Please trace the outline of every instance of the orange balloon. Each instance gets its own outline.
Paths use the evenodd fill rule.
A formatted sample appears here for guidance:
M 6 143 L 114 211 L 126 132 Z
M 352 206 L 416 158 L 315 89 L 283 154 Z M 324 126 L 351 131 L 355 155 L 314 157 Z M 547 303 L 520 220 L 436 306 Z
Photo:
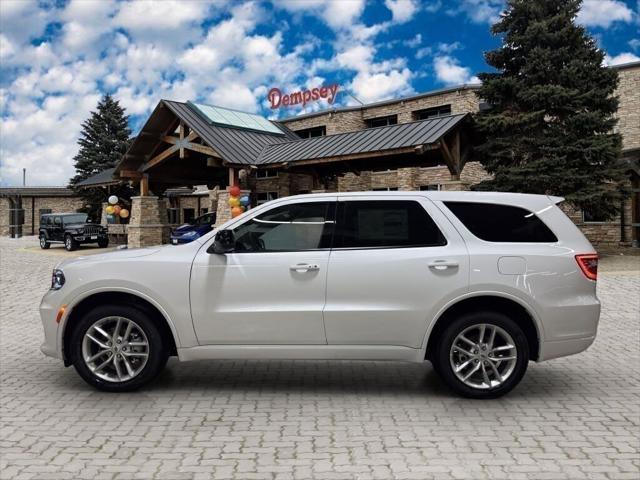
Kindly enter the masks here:
M 240 196 L 241 192 L 241 190 L 239 186 L 235 185 L 231 187 L 229 191 L 231 196 L 236 197 Z
M 115 205 L 114 208 L 114 212 L 116 215 L 120 215 L 119 214 L 122 209 L 119 205 Z
M 234 207 L 231 209 L 232 218 L 234 218 L 242 214 L 243 212 L 242 208 L 238 206 Z
M 126 209 L 122 208 L 119 213 L 119 215 L 121 218 L 125 218 L 129 217 L 129 211 Z

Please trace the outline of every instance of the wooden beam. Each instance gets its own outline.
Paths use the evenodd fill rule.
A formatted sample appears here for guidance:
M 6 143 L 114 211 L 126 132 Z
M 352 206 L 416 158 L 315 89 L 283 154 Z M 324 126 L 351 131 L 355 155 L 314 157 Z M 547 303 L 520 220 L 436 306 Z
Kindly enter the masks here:
M 122 170 L 119 172 L 121 178 L 139 179 L 142 178 L 142 173 L 138 171 L 132 170 Z
M 152 167 L 162 162 L 179 150 L 179 145 L 173 145 L 167 149 L 157 155 L 142 165 L 139 170 L 143 172 L 147 171 Z
M 185 156 L 184 146 L 185 130 L 185 126 L 183 122 L 181 121 L 178 128 L 179 130 L 179 137 L 180 141 L 179 146 L 179 158 L 184 160 Z
M 148 174 L 144 174 L 140 180 L 140 196 L 148 196 L 149 194 L 149 176 Z
M 457 160 L 444 139 L 443 137 L 439 142 L 441 150 L 443 154 L 444 159 L 451 174 L 452 180 L 458 180 L 460 175 L 459 166 L 459 156 Z

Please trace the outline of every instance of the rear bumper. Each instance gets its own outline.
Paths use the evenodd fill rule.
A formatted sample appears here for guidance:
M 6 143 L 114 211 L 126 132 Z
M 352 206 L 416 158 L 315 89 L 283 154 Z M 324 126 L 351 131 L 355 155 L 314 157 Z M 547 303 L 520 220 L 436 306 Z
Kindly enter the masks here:
M 582 352 L 592 345 L 595 339 L 595 335 L 588 337 L 566 340 L 543 342 L 540 349 L 540 355 L 538 361 L 543 361 L 575 354 Z

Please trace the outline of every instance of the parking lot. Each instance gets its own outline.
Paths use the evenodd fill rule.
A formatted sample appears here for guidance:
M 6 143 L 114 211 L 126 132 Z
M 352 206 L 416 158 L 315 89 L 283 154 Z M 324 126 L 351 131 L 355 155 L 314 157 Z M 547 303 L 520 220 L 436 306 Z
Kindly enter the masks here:
M 604 306 L 597 342 L 582 355 L 531 365 L 521 385 L 506 398 L 490 401 L 475 401 L 456 398 L 443 387 L 429 364 L 417 365 L 393 362 L 265 361 L 210 361 L 182 363 L 172 360 L 157 382 L 139 393 L 107 394 L 90 389 L 73 370 L 39 352 L 42 335 L 38 311 L 39 300 L 50 283 L 51 270 L 62 258 L 105 250 L 63 251 L 59 245 L 40 252 L 34 236 L 16 240 L 0 238 L 1 317 L 0 324 L 0 478 L 5 479 L 370 479 L 638 479 L 640 470 L 640 256 L 606 256 L 601 264 L 598 292 Z

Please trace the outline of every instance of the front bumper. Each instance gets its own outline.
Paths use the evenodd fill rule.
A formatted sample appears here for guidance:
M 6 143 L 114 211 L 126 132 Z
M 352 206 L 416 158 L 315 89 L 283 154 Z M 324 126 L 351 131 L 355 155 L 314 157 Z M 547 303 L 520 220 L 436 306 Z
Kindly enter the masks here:
M 107 234 L 89 235 L 79 234 L 77 235 L 72 235 L 73 239 L 77 242 L 97 242 L 109 239 Z
M 62 350 L 59 339 L 59 331 L 68 312 L 67 311 L 59 323 L 55 320 L 61 305 L 59 301 L 59 296 L 55 290 L 50 290 L 43 297 L 40 305 L 39 310 L 44 332 L 44 341 L 40 348 L 45 355 L 63 360 Z

